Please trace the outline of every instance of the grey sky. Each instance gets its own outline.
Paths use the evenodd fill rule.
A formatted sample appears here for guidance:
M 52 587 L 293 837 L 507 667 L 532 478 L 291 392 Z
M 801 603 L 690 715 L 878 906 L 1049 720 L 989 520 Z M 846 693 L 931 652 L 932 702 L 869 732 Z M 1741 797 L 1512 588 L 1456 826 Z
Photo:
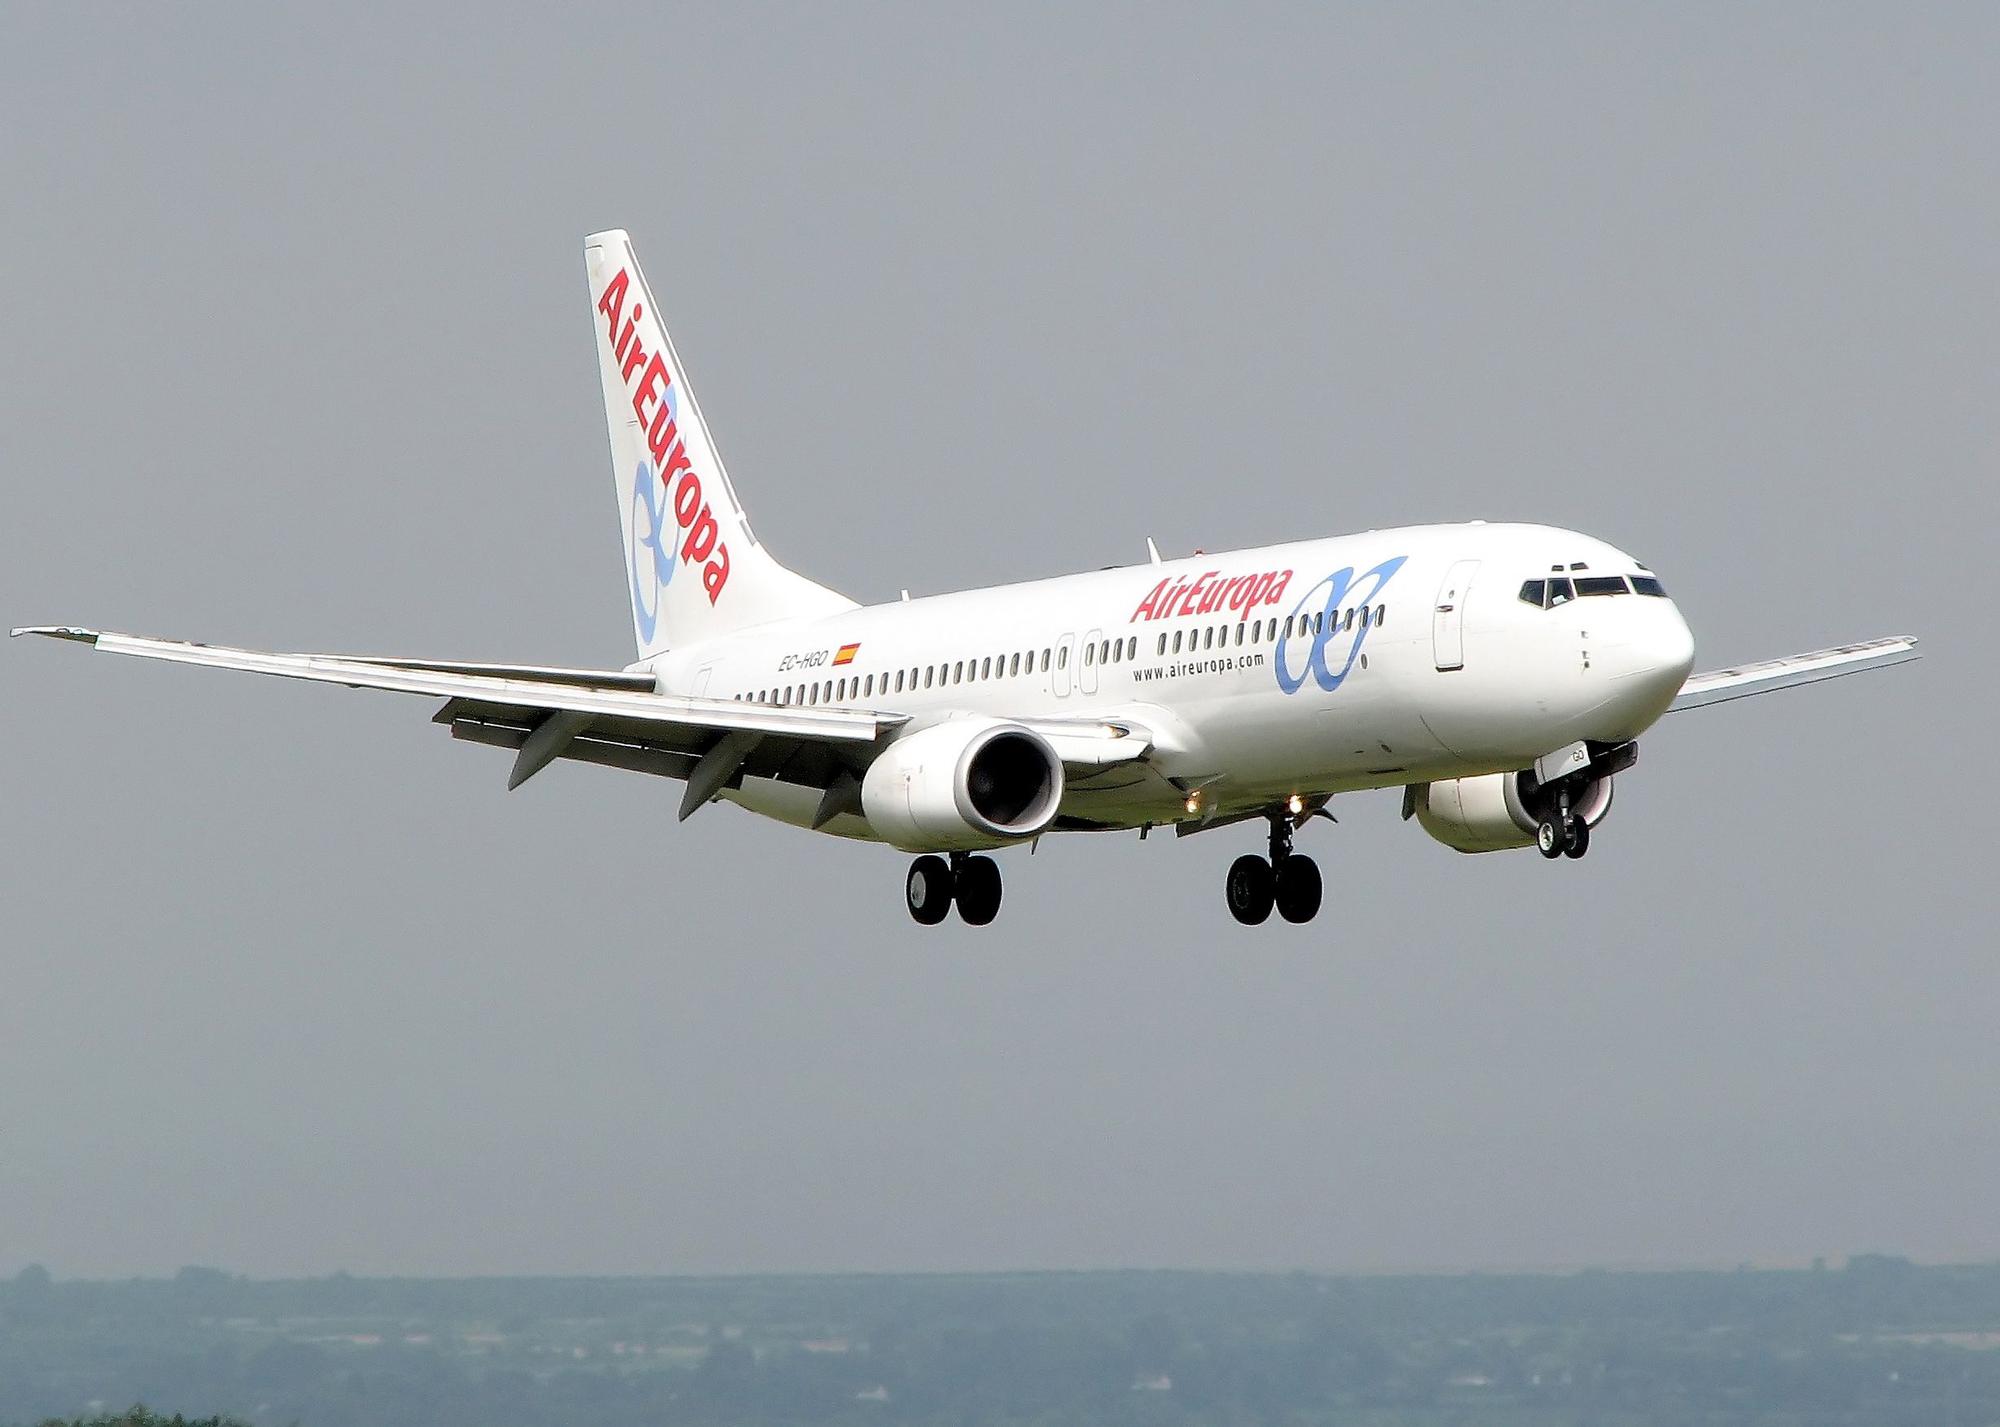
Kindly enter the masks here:
M 677 784 L 565 765 L 507 796 L 503 754 L 451 743 L 421 701 L 116 660 L 39 642 L 0 648 L 0 1269 L 116 1276 L 205 1261 L 252 1274 L 1769 1262 L 1873 1248 L 1936 1258 L 1998 1255 L 1990 579 L 2000 381 L 2000 12 L 1985 6 L 1174 8 L 387 9 L 10 5 L 0 19 L 0 614 L 269 646 L 616 665 L 630 649 L 581 259 L 586 231 L 629 226 L 759 534 L 799 569 L 867 600 L 1139 559 L 1148 533 L 1173 552 L 1442 518 L 1541 518 L 1602 534 L 1659 568 L 1697 631 L 1701 668 L 1883 633 L 1925 637 L 1918 666 L 1671 720 L 1652 735 L 1586 865 L 1454 855 L 1397 820 L 1393 793 L 1345 799 L 1309 840 L 1330 878 L 1320 921 L 1247 934 L 1226 919 L 1219 883 L 1252 836 L 1057 838 L 1005 857 L 1009 900 L 995 929 L 915 929 L 900 905 L 901 858 L 710 810 L 676 827 Z

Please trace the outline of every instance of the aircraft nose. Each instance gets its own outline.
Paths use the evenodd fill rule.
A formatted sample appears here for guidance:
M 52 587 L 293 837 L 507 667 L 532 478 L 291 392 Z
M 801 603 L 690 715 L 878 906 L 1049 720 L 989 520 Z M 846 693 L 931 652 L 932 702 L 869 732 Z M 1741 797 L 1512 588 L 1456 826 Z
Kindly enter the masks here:
M 1681 689 L 1694 665 L 1694 640 L 1691 630 L 1677 608 L 1669 604 L 1648 622 L 1648 627 L 1635 642 L 1638 661 L 1647 672 L 1643 676 L 1670 700 Z
M 1694 639 L 1680 611 L 1665 600 L 1648 600 L 1646 610 L 1629 609 L 1630 620 L 1613 661 L 1615 669 L 1613 706 L 1619 717 L 1619 737 L 1635 737 L 1662 714 L 1683 686 L 1694 662 Z

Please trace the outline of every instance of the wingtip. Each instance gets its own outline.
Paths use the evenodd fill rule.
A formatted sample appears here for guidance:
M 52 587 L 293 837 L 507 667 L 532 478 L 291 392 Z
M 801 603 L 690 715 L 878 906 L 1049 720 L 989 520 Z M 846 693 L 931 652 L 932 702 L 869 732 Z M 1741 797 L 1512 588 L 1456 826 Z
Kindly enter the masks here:
M 28 626 L 12 628 L 10 637 L 17 638 L 27 634 L 95 644 L 100 636 L 100 631 L 76 627 L 62 626 Z

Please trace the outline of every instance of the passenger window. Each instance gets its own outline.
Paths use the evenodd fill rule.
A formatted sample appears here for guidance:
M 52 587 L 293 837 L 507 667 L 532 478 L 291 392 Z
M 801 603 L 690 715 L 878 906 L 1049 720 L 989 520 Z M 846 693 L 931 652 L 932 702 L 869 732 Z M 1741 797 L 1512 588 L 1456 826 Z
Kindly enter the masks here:
M 963 682 L 964 672 L 964 661 L 954 661 L 952 673 L 952 684 L 957 685 Z
M 1012 655 L 1010 674 L 1012 676 L 1017 676 L 1020 672 L 1021 656 L 1018 652 Z
M 924 687 L 927 689 L 933 687 L 934 683 L 935 666 L 925 666 L 924 671 Z
M 905 684 L 905 675 L 903 670 L 899 669 L 896 672 L 894 682 L 894 692 L 901 694 L 904 690 Z
M 1173 634 L 1173 651 L 1176 655 L 1181 652 L 1182 648 L 1183 635 L 1181 630 L 1175 630 Z
M 1375 612 L 1374 621 L 1377 628 L 1381 628 L 1386 612 L 1386 604 L 1375 606 Z
M 1134 635 L 1127 640 L 1127 646 L 1126 659 L 1136 659 L 1139 645 L 1138 637 Z
M 1212 626 L 1202 631 L 1203 638 L 1202 649 L 1212 649 L 1214 641 L 1214 630 Z
M 1041 672 L 1047 673 L 1051 666 L 1051 650 L 1045 647 L 1041 654 L 1040 665 Z
M 1062 669 L 1067 667 L 1067 659 L 1070 648 L 1066 645 L 1057 650 L 1056 668 Z
M 1083 651 L 1083 662 L 1085 666 L 1090 666 L 1094 663 L 1095 646 L 1085 645 Z
M 1165 632 L 1161 632 L 1158 637 L 1156 654 L 1163 657 L 1166 651 L 1167 636 Z
M 1361 627 L 1364 631 L 1368 629 L 1370 624 L 1370 616 L 1371 612 L 1369 607 L 1363 606 L 1360 610 L 1360 621 Z
M 990 679 L 992 675 L 992 658 L 990 656 L 982 658 L 980 679 Z

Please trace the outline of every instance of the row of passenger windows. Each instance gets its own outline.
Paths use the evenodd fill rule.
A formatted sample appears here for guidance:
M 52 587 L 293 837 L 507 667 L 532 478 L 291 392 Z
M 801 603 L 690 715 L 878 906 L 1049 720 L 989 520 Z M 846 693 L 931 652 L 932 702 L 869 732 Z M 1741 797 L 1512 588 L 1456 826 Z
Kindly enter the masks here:
M 1624 576 L 1584 576 L 1575 578 L 1557 577 L 1525 581 L 1518 595 L 1522 601 L 1541 608 L 1553 608 L 1579 597 L 1614 596 L 1635 592 L 1645 596 L 1666 598 L 1664 586 L 1658 578 L 1647 574 L 1636 574 L 1628 578 Z
M 1069 650 L 1066 646 L 946 662 L 880 673 L 778 687 L 735 696 L 737 700 L 780 705 L 816 705 L 1008 677 L 1068 668 Z M 1137 638 L 1115 642 L 1120 650 L 1136 652 Z M 1100 645 L 1085 646 L 1085 663 L 1093 662 Z M 1106 641 L 1102 647 L 1108 663 L 1113 642 Z
M 1163 631 L 1158 637 L 1156 654 L 1192 652 L 1216 648 L 1269 642 L 1299 634 L 1321 634 L 1355 629 L 1358 625 L 1363 630 L 1383 624 L 1386 606 L 1348 608 L 1343 615 L 1341 611 L 1321 611 L 1315 614 L 1286 617 L 1282 622 L 1275 617 L 1236 624 L 1233 628 L 1227 625 L 1173 632 L 1169 648 L 1169 635 Z
M 881 673 L 782 686 L 734 695 L 735 700 L 780 705 L 817 705 L 1004 678 L 1068 668 L 1069 648 L 1065 646 L 921 666 Z M 1322 633 L 1382 625 L 1386 607 L 1379 605 L 1306 615 L 1267 619 L 1174 632 L 1159 634 L 1155 653 L 1162 655 L 1273 641 L 1304 633 Z M 1124 663 L 1139 657 L 1138 636 L 1084 643 L 1079 661 L 1086 667 Z

